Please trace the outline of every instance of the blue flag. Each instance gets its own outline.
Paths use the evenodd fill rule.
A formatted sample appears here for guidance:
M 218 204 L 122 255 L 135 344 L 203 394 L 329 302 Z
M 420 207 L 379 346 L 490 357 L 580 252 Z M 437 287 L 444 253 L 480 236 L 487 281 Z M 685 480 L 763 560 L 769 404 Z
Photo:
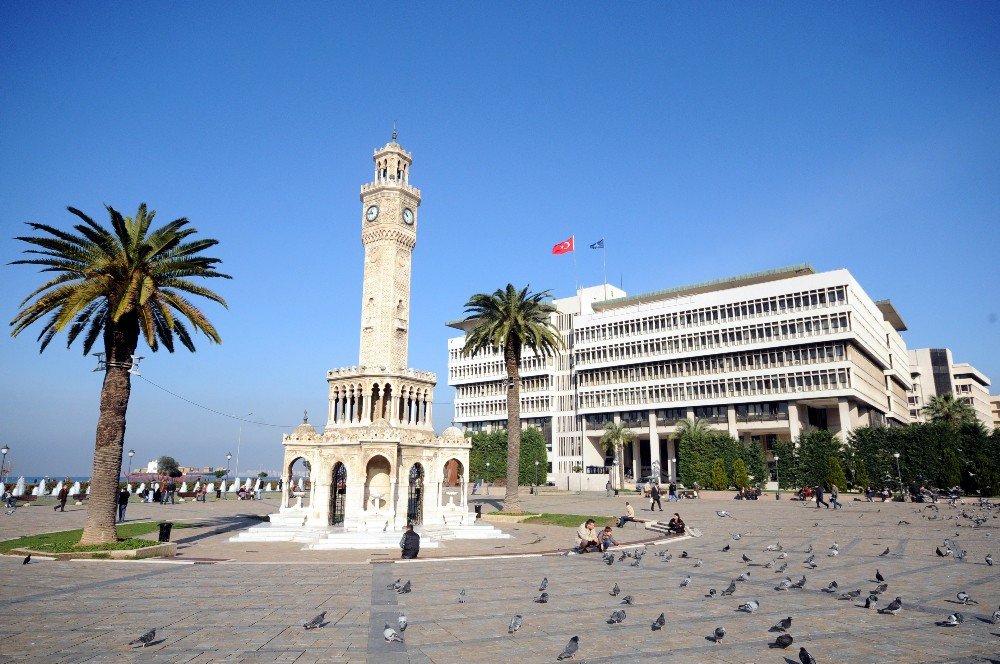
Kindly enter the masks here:
M 605 246 L 604 242 L 604 238 L 603 238 L 598 241 L 590 245 L 589 244 L 590 248 L 595 249 L 603 249 Z

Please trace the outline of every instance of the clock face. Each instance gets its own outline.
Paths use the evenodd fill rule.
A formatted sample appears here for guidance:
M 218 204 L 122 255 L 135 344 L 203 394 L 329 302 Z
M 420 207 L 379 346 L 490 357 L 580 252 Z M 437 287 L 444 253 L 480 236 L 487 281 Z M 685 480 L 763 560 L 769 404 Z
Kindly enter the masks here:
M 414 223 L 414 216 L 412 210 L 409 208 L 404 208 L 402 216 L 403 216 L 403 220 L 406 224 L 411 225 Z
M 365 216 L 368 221 L 370 222 L 374 221 L 377 217 L 379 213 L 379 207 L 376 205 L 372 205 L 367 208 Z

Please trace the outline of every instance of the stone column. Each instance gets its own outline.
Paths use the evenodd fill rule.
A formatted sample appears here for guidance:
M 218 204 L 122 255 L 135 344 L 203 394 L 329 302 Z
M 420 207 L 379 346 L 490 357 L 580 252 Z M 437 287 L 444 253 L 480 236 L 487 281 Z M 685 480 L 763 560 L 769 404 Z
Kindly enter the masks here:
M 801 424 L 798 405 L 793 401 L 789 401 L 787 405 L 789 426 L 789 434 L 793 443 L 797 445 L 797 440 L 800 434 L 801 428 Z
M 638 439 L 633 438 L 632 442 L 633 460 L 633 474 L 635 481 L 641 478 L 641 450 L 640 443 Z
M 332 483 L 329 478 L 321 482 L 313 481 L 310 502 L 310 516 L 308 522 L 310 526 L 317 526 L 321 527 L 330 525 L 330 495 Z M 323 468 L 324 472 L 329 476 L 329 468 Z
M 846 443 L 849 434 L 853 428 L 853 424 L 851 420 L 851 409 L 849 401 L 846 397 L 838 397 L 838 408 L 840 420 L 840 429 L 839 434 L 841 438 L 842 442 Z
M 738 440 L 738 432 L 736 416 L 736 409 L 734 404 L 729 404 L 727 407 L 727 422 L 729 435 Z
M 648 410 L 648 425 L 651 466 L 658 470 L 653 475 L 659 483 L 663 467 L 660 455 L 660 449 L 659 438 L 657 430 L 656 413 L 654 409 Z
M 433 425 L 433 421 L 432 417 L 433 413 L 433 403 L 432 399 L 428 399 L 427 404 L 427 412 L 426 421 L 425 425 L 432 427 Z

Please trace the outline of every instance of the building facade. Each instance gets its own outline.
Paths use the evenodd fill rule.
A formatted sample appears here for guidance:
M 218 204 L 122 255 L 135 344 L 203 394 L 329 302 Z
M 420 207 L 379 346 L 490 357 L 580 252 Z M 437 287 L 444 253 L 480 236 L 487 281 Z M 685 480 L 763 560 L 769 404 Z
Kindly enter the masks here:
M 926 422 L 924 411 L 931 397 L 949 394 L 971 406 L 979 420 L 989 428 L 995 427 L 989 392 L 991 382 L 986 375 L 968 363 L 954 363 L 951 349 L 943 348 L 910 349 L 909 357 L 912 385 L 908 398 L 908 406 L 912 422 Z
M 633 296 L 611 286 L 584 287 L 573 297 L 555 300 L 553 319 L 567 347 L 557 358 L 525 357 L 522 363 L 522 416 L 525 424 L 542 427 L 548 443 L 552 474 L 558 485 L 578 470 L 583 474 L 573 481 L 603 489 L 606 474 L 612 460 L 598 442 L 608 422 L 625 423 L 633 432 L 633 443 L 624 452 L 625 472 L 634 477 L 655 476 L 674 480 L 681 463 L 673 436 L 680 420 L 702 418 L 714 428 L 762 448 L 770 462 L 775 442 L 794 439 L 806 428 L 825 428 L 845 437 L 854 427 L 872 424 L 899 425 L 910 422 L 907 406 L 910 374 L 906 348 L 900 333 L 907 328 L 890 302 L 872 300 L 846 269 L 817 273 L 805 264 Z M 498 354 L 462 357 L 463 336 L 449 339 L 448 383 L 455 388 L 455 424 L 474 430 L 505 426 L 504 366 Z M 464 331 L 467 324 L 456 320 L 448 325 Z
M 1000 428 L 1000 396 L 996 395 L 990 396 L 990 402 L 992 422 L 993 429 Z

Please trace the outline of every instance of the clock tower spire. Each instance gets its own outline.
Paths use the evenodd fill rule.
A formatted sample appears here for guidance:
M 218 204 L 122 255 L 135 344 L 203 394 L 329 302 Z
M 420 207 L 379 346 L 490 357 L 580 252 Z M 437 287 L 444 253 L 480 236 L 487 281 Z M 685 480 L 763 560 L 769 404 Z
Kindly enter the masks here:
M 417 211 L 421 201 L 421 191 L 409 184 L 412 155 L 396 142 L 397 135 L 394 124 L 392 141 L 374 152 L 375 173 L 373 181 L 361 186 L 362 218 L 361 239 L 365 250 L 359 362 L 362 368 L 398 371 L 407 369 L 411 267 L 412 253 L 416 243 Z

